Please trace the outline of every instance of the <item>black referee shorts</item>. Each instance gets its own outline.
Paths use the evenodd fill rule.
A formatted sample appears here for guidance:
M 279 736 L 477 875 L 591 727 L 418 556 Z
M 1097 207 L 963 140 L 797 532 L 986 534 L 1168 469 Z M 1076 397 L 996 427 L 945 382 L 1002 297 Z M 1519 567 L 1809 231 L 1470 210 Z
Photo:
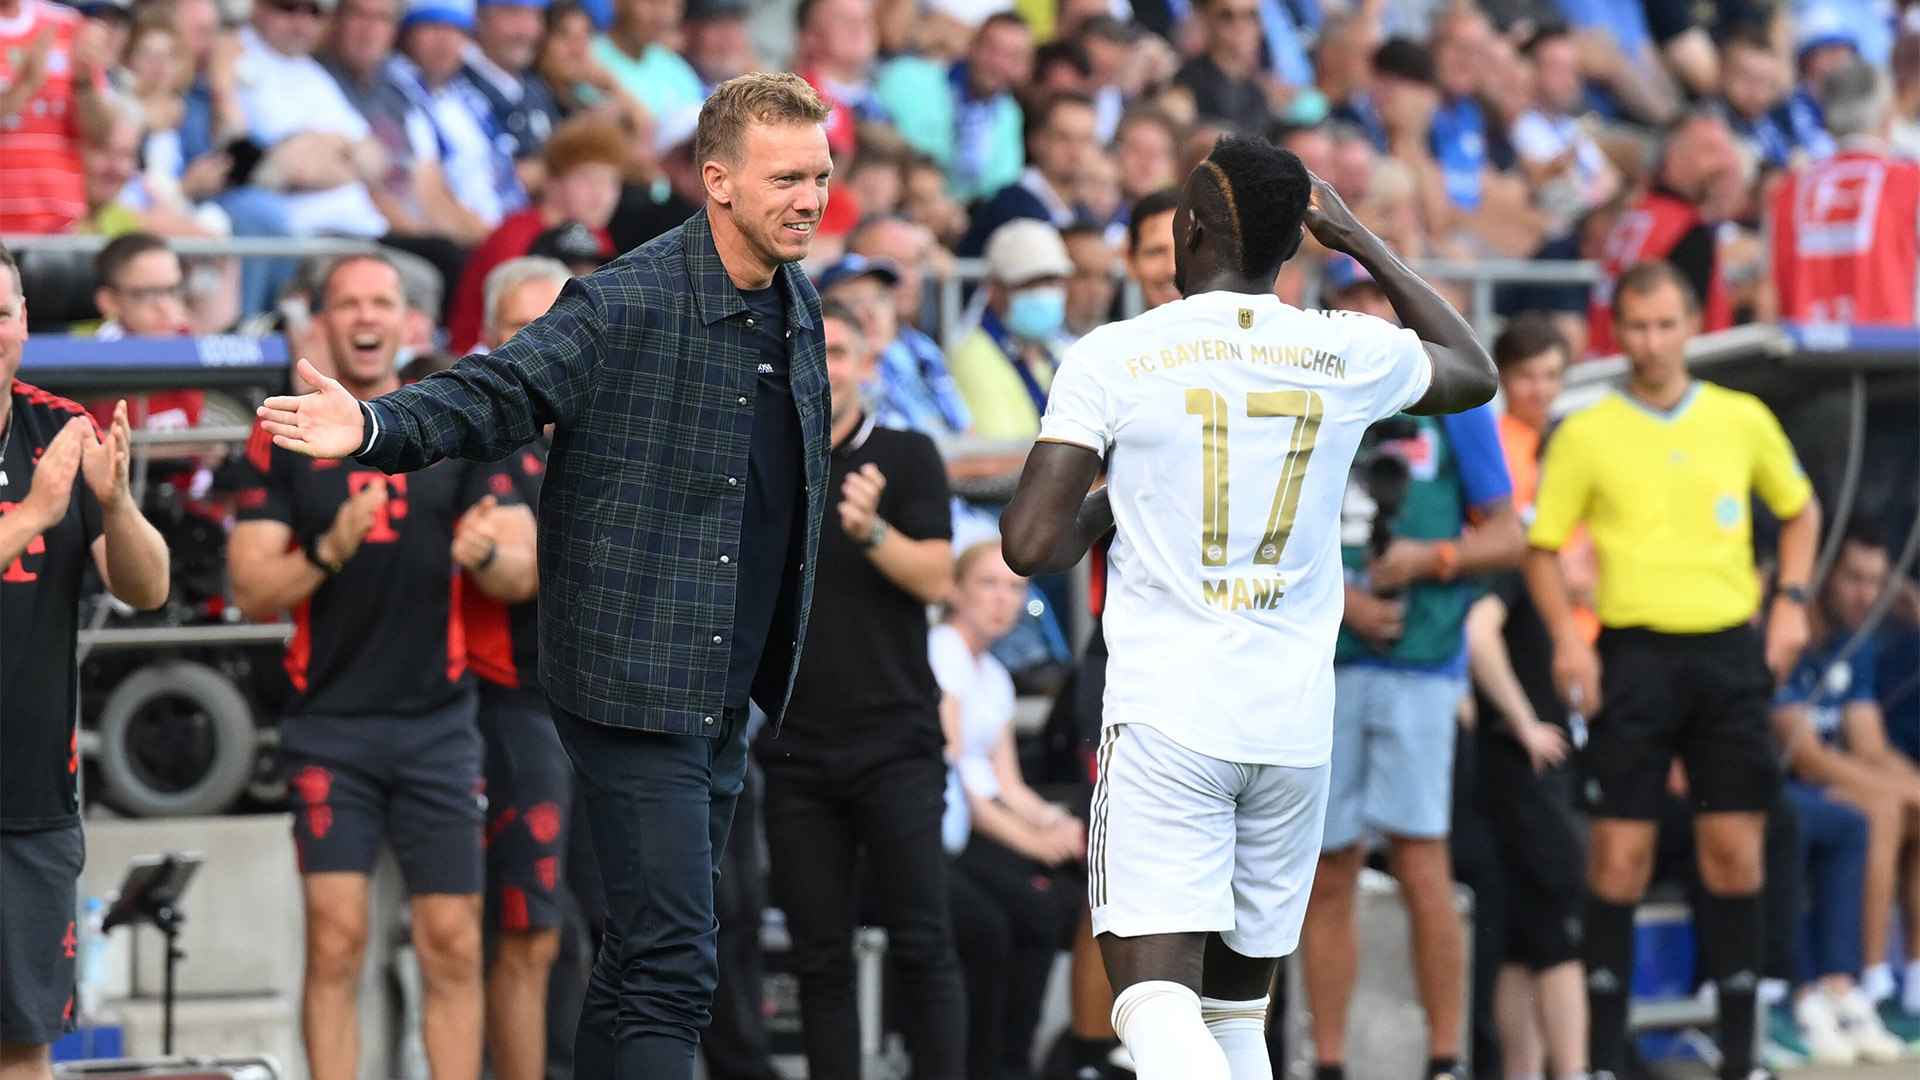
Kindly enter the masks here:
M 77 825 L 30 832 L 0 832 L 0 972 L 0 1044 L 26 1046 L 50 1044 L 72 1030 L 77 944 L 74 917 L 85 848 L 82 827 Z
M 1773 802 L 1782 779 L 1771 724 L 1772 676 L 1765 663 L 1763 643 L 1754 628 L 1744 624 L 1726 630 L 1696 635 L 1664 633 L 1640 628 L 1604 629 L 1597 644 L 1601 661 L 1603 709 L 1591 722 L 1588 744 L 1581 756 L 1581 803 L 1593 816 L 1646 821 L 1658 820 L 1670 765 L 1676 755 L 1685 763 L 1695 812 L 1764 812 Z

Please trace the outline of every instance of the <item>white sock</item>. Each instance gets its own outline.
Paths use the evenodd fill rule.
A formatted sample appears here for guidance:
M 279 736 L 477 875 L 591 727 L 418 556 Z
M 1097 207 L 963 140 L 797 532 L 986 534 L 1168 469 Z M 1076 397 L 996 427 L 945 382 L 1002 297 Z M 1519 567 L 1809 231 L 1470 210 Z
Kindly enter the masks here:
M 1274 1080 L 1265 1035 L 1266 1018 L 1270 999 L 1264 996 L 1258 999 L 1243 1001 L 1230 1001 L 1204 997 L 1200 999 L 1201 1013 L 1208 1029 L 1226 1057 L 1232 1080 Z
M 1226 1058 L 1202 1017 L 1200 999 L 1193 990 L 1171 981 L 1148 981 L 1131 985 L 1117 995 L 1112 1012 L 1114 1030 L 1133 1057 L 1137 1080 L 1234 1080 Z
M 1906 966 L 1902 999 L 1903 1010 L 1910 1015 L 1920 1016 L 1920 959 L 1911 959 Z M 1909 917 L 1920 917 L 1920 913 L 1908 912 Z
M 1890 997 L 1895 989 L 1891 968 L 1888 963 L 1882 962 L 1865 967 L 1858 983 L 1860 989 L 1876 1004 Z

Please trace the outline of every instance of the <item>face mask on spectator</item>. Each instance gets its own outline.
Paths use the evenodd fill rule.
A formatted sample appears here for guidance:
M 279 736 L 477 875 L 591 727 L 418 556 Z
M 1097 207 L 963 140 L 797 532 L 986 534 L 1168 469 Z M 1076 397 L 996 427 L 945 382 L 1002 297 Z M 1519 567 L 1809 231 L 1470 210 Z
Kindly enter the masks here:
M 1010 298 L 1005 322 L 1009 331 L 1016 336 L 1028 340 L 1042 340 L 1056 333 L 1064 321 L 1066 291 L 1063 285 L 1048 285 L 1021 289 L 1013 292 Z

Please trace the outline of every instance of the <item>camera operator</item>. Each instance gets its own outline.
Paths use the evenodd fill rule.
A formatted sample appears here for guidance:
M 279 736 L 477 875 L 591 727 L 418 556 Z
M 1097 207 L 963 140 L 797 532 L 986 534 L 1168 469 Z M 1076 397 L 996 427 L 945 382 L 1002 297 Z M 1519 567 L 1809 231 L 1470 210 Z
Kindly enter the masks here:
M 831 396 L 832 488 L 840 501 L 821 534 L 814 608 L 786 718 L 777 738 L 761 735 L 754 749 L 766 775 L 765 810 L 771 889 L 790 929 L 809 1073 L 816 1080 L 857 1080 L 861 1073 L 852 945 L 862 883 L 888 934 L 890 968 L 899 976 L 905 1000 L 907 1050 L 920 1080 L 958 1080 L 965 1073 L 966 997 L 952 935 L 941 824 L 946 786 L 938 686 L 929 663 L 926 607 L 944 600 L 952 584 L 951 521 L 944 465 L 927 436 L 877 427 L 865 410 L 860 389 L 873 375 L 874 359 L 856 312 L 829 300 L 822 313 Z
M 1467 689 L 1464 625 L 1473 590 L 1464 577 L 1517 566 L 1526 547 L 1491 409 L 1486 406 L 1452 416 L 1399 416 L 1376 428 L 1370 462 L 1356 461 L 1356 475 L 1379 483 L 1369 492 L 1366 481 L 1350 485 L 1342 551 L 1348 577 L 1344 625 L 1335 653 L 1334 749 L 1325 831 L 1300 946 L 1320 1079 L 1343 1077 L 1348 1010 L 1358 966 L 1357 883 L 1369 833 L 1386 835 L 1389 864 L 1409 911 L 1415 971 L 1429 1027 L 1429 1078 L 1457 1072 L 1465 938 L 1453 901 L 1453 875 L 1448 845 L 1457 709 Z

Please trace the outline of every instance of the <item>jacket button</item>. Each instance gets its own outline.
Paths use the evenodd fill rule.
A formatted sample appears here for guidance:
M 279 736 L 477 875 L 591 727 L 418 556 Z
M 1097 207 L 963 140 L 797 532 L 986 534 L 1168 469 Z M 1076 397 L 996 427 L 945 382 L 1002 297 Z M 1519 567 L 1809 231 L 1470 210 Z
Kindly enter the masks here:
M 744 396 L 738 397 L 738 404 L 744 406 L 748 404 L 748 399 Z
M 737 477 L 730 477 L 726 479 L 729 486 L 737 486 L 739 481 Z
M 707 716 L 703 718 L 703 724 L 708 725 L 712 725 L 715 719 L 711 716 Z
M 719 562 L 722 564 L 730 564 L 730 557 L 726 555 L 719 556 Z
M 723 639 L 721 635 L 715 635 L 712 639 L 713 644 L 717 645 L 722 643 Z
M 756 328 L 758 324 L 756 319 L 749 317 L 746 321 L 746 326 L 751 329 Z

